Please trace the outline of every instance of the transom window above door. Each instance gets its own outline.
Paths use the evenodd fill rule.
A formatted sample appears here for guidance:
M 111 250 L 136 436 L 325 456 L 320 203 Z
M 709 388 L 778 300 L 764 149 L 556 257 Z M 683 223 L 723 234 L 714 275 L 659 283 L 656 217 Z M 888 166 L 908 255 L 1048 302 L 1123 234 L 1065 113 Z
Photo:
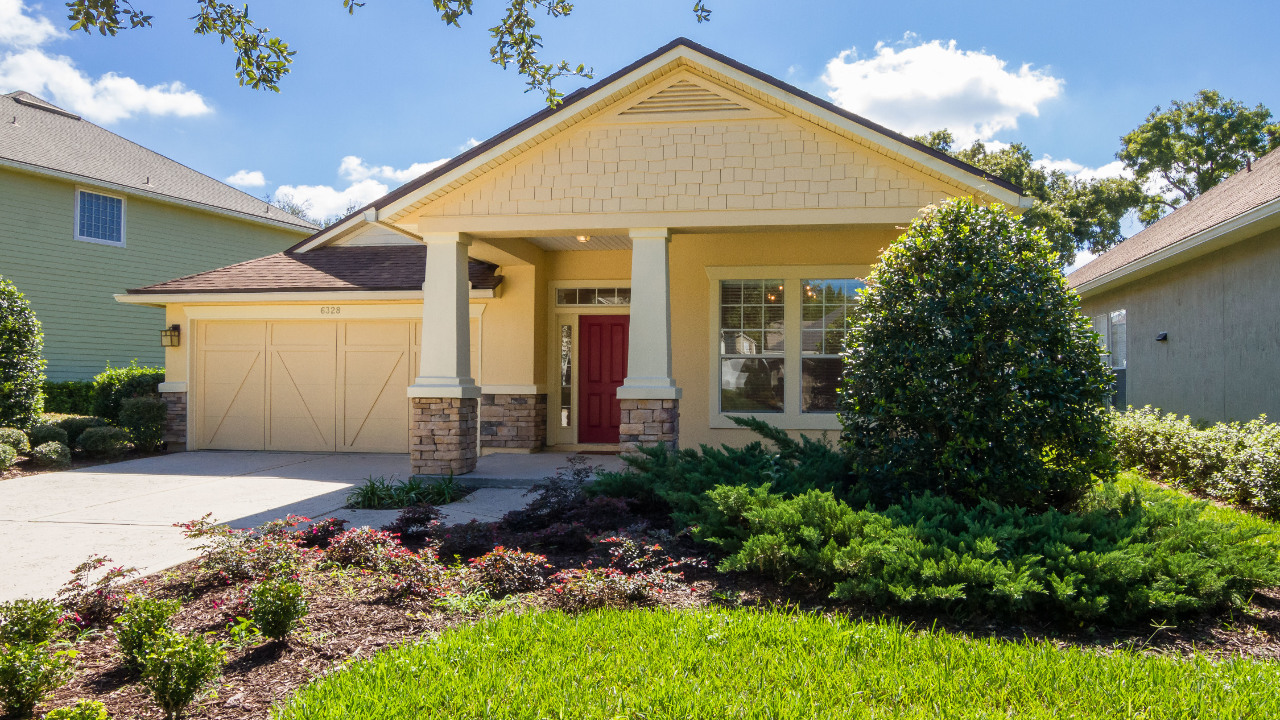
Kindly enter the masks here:
M 631 288 L 563 288 L 556 291 L 556 304 L 560 306 L 602 306 L 629 305 L 631 300 Z
M 857 278 L 869 269 L 863 266 L 777 268 L 769 277 L 752 268 L 707 268 L 713 282 L 713 386 L 711 416 L 714 427 L 734 427 L 729 415 L 756 415 L 778 426 L 791 429 L 836 429 L 836 396 L 841 370 L 841 353 L 848 327 L 847 316 L 864 282 Z M 734 277 L 751 274 L 759 277 Z

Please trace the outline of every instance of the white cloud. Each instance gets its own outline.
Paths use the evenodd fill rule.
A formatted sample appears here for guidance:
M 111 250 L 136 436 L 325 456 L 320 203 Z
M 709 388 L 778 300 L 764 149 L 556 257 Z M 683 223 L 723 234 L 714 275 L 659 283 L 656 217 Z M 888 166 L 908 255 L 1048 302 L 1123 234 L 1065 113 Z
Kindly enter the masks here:
M 239 187 L 262 187 L 266 185 L 264 174 L 260 171 L 240 170 L 223 180 L 228 184 Z
M 836 104 L 905 134 L 919 134 L 942 128 L 950 129 L 962 147 L 976 140 L 990 140 L 998 131 L 1016 128 L 1020 116 L 1038 116 L 1040 105 L 1061 95 L 1064 81 L 1026 63 L 1014 70 L 1008 69 L 1008 62 L 984 51 L 959 50 L 954 40 L 944 44 L 938 40 L 922 42 L 910 32 L 897 45 L 877 44 L 872 55 L 860 59 L 855 47 L 828 61 L 822 80 L 829 88 L 828 95 Z
M 1128 179 L 1133 177 L 1132 172 L 1124 166 L 1122 161 L 1116 160 L 1095 168 L 1086 166 L 1067 158 L 1058 159 L 1046 154 L 1039 160 L 1035 161 L 1033 165 L 1047 171 L 1060 171 L 1073 178 L 1083 181 L 1088 181 L 1109 178 L 1123 178 Z
M 0 0 L 0 45 L 4 45 L 23 48 L 39 46 L 51 39 L 63 36 L 63 33 L 46 18 L 42 16 L 33 17 L 24 13 L 27 9 L 20 0 Z
M 65 36 L 46 17 L 35 15 L 18 0 L 0 0 L 0 62 L 0 92 L 26 90 L 96 122 L 109 123 L 141 114 L 160 116 L 193 117 L 213 112 L 200 95 L 177 81 L 147 87 L 131 78 L 108 72 L 95 79 L 78 69 L 71 58 L 46 52 L 38 46 Z
M 459 151 L 465 151 L 480 145 L 480 141 L 472 137 L 466 141 L 459 147 Z
M 339 175 L 345 179 L 354 182 L 375 178 L 391 181 L 401 184 L 418 177 L 446 162 L 448 158 L 424 163 L 415 163 L 404 169 L 396 169 L 389 166 L 374 166 L 366 164 L 362 159 L 356 156 L 344 156 L 340 162 Z
M 388 186 L 373 179 L 365 179 L 354 183 L 342 190 L 323 185 L 283 185 L 277 188 L 274 194 L 274 199 L 289 198 L 304 208 L 310 217 L 322 219 L 345 215 L 352 207 L 360 207 L 388 192 Z

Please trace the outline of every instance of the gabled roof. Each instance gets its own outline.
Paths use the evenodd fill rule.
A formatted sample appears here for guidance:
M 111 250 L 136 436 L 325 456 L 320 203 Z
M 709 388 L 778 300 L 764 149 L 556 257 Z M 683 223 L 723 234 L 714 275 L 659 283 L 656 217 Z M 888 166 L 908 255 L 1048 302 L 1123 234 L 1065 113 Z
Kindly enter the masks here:
M 1280 152 L 1274 151 L 1252 163 L 1251 169 L 1242 170 L 1135 235 L 1123 241 L 1068 276 L 1070 284 L 1082 292 L 1099 289 L 1102 284 L 1111 285 L 1126 278 L 1135 280 L 1139 271 L 1154 271 L 1186 260 L 1217 248 L 1230 239 L 1242 239 L 1280 224 Z M 1244 226 L 1253 227 L 1254 231 L 1239 232 Z M 1207 245 L 1212 240 L 1218 244 Z
M 0 97 L 0 165 L 77 180 L 126 193 L 130 192 L 164 201 L 170 201 L 248 220 L 304 231 L 314 231 L 316 226 L 252 196 L 143 147 L 24 91 L 16 91 Z
M 425 276 L 426 245 L 352 246 L 328 247 L 305 253 L 284 252 L 128 291 L 129 294 L 291 292 L 320 291 L 372 291 L 421 290 Z M 473 259 L 469 261 L 469 279 L 473 290 L 492 290 L 501 283 L 502 277 L 496 274 L 498 266 Z
M 839 121 L 859 128 L 880 142 L 917 159 L 926 159 L 950 168 L 955 175 L 969 177 L 969 184 L 988 184 L 1018 197 L 1024 197 L 1019 187 L 987 172 L 833 104 L 774 77 L 685 38 L 678 38 L 589 86 L 568 93 L 557 107 L 543 109 L 417 178 L 397 188 L 294 246 L 294 250 L 304 250 L 315 247 L 327 237 L 335 237 L 349 230 L 371 211 L 379 211 L 378 221 L 392 220 L 383 212 L 422 192 L 435 183 L 474 169 L 501 147 L 547 126 L 548 122 L 582 112 L 616 83 L 675 51 L 723 66 L 755 82 L 790 104 L 807 105 L 820 112 L 833 116 Z

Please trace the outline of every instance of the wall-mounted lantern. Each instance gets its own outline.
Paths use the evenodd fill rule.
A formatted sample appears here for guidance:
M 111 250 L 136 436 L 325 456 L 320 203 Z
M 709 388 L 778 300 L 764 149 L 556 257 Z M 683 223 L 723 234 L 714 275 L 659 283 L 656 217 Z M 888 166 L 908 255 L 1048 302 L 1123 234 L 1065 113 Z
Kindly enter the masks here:
M 174 324 L 162 330 L 161 331 L 161 346 L 166 348 L 171 347 L 180 347 L 181 329 L 180 324 Z
M 1156 342 L 1167 342 L 1168 338 L 1167 332 L 1161 332 L 1156 335 Z

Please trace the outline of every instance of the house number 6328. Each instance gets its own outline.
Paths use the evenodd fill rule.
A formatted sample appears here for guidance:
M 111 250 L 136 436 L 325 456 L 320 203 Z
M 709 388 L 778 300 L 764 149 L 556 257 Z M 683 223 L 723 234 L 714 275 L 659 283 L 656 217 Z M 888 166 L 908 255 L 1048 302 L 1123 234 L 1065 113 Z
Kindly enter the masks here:
M 341 314 L 341 307 L 337 306 L 322 306 L 320 309 L 320 315 L 336 315 Z

